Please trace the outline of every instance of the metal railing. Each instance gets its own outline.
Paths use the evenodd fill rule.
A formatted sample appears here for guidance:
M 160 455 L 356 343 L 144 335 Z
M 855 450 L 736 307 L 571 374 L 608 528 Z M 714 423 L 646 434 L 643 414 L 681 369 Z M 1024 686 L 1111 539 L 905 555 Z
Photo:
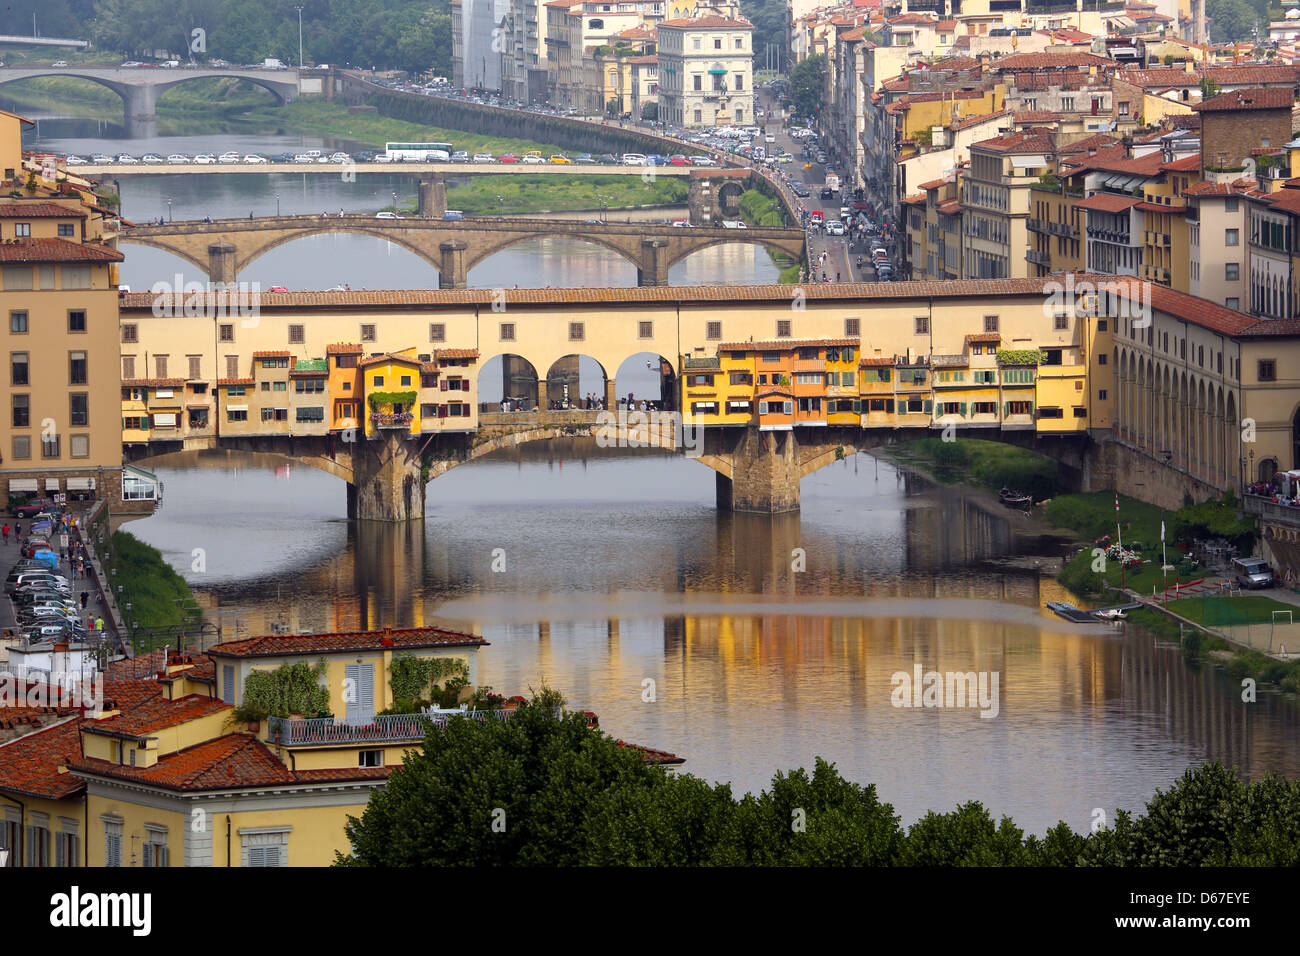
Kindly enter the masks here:
M 1247 493 L 1243 495 L 1243 509 L 1245 513 L 1257 515 L 1291 525 L 1300 527 L 1300 506 L 1283 504 L 1268 497 Z

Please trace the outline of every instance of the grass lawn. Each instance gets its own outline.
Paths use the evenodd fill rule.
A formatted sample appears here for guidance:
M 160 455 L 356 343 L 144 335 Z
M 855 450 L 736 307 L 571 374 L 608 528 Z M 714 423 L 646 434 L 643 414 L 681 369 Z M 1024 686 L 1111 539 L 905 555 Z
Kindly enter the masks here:
M 1228 597 L 1213 597 L 1206 595 L 1201 597 L 1185 598 L 1170 601 L 1168 605 L 1169 610 L 1185 618 L 1207 626 L 1232 626 L 1246 624 L 1268 624 L 1273 620 L 1272 611 L 1290 611 L 1294 617 L 1300 610 L 1296 605 L 1281 602 L 1266 596 L 1248 595 Z
M 923 438 L 893 446 L 892 451 L 899 461 L 929 467 L 937 479 L 946 483 L 970 483 L 997 490 L 1005 486 L 1033 493 L 1036 499 L 1049 497 L 1056 492 L 1059 466 L 1052 460 L 1029 450 L 998 442 L 976 439 L 962 439 L 946 442 L 939 438 Z
M 600 176 L 511 175 L 476 178 L 467 183 L 453 182 L 447 186 L 447 207 L 461 210 L 470 215 L 514 214 L 540 211 L 593 210 L 598 208 L 602 199 L 611 207 L 685 204 L 689 187 L 685 180 L 663 177 L 647 183 L 637 176 Z
M 1113 491 L 1061 495 L 1044 505 L 1047 519 L 1059 527 L 1068 529 L 1091 541 L 1107 535 L 1114 537 L 1116 530 L 1115 496 Z M 1135 542 L 1159 549 L 1161 508 L 1120 494 L 1120 525 L 1125 546 Z M 1170 518 L 1167 514 L 1166 518 L 1167 532 Z

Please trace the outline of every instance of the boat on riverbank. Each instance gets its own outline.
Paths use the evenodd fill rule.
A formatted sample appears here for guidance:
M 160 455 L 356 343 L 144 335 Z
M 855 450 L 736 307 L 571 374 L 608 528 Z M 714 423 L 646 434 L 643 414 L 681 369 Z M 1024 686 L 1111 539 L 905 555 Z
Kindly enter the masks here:
M 999 492 L 999 499 L 1004 506 L 1024 511 L 1028 511 L 1033 505 L 1033 495 L 1024 493 L 1004 487 Z

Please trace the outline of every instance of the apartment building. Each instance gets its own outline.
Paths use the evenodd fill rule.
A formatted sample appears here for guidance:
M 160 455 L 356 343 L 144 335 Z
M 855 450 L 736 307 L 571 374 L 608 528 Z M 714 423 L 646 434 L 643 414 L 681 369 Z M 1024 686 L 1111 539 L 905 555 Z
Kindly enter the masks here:
M 21 194 L 0 200 L 0 313 L 5 316 L 6 355 L 9 366 L 4 434 L 0 438 L 0 474 L 10 497 L 60 493 L 120 497 L 121 435 L 119 416 L 120 367 L 117 354 L 117 265 L 125 257 L 104 242 L 106 212 L 75 190 L 34 181 L 28 190 L 28 171 L 9 149 L 5 164 L 6 181 L 0 188 Z M 0 142 L 17 142 L 22 119 L 12 114 L 0 115 Z
M 1016 278 L 1030 274 L 1024 252 L 1029 246 L 1026 221 L 1030 215 L 1030 186 L 1054 166 L 1053 143 L 1045 132 L 1033 130 L 1005 135 L 970 146 L 970 174 L 964 179 L 962 202 L 964 217 L 966 276 L 973 278 Z
M 752 71 L 752 23 L 709 13 L 698 17 L 662 21 L 658 24 L 659 92 L 660 120 L 682 126 L 708 126 L 752 123 L 754 119 Z

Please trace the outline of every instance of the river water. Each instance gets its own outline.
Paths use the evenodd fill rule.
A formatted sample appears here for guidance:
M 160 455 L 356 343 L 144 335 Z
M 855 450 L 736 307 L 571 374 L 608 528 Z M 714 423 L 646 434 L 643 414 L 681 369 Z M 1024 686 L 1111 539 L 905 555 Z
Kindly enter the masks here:
M 1221 760 L 1253 774 L 1300 771 L 1296 707 L 1273 696 L 1242 705 L 1237 687 L 1212 669 L 1188 667 L 1177 649 L 1133 633 L 1067 625 L 1042 608 L 1047 600 L 1068 599 L 1052 578 L 1063 542 L 1018 528 L 1015 519 L 863 455 L 803 479 L 801 514 L 771 518 L 720 513 L 714 508 L 714 474 L 697 463 L 656 453 L 603 450 L 573 441 L 493 456 L 456 469 L 432 482 L 423 528 L 359 527 L 346 522 L 343 483 L 311 469 L 223 455 L 216 469 L 195 454 L 162 460 L 166 495 L 159 513 L 128 528 L 161 550 L 188 579 L 225 635 L 269 633 L 276 622 L 313 631 L 431 623 L 471 630 L 492 642 L 480 655 L 482 681 L 510 694 L 548 683 L 578 707 L 595 711 L 608 733 L 687 757 L 684 770 L 749 791 L 768 785 L 773 772 L 829 758 L 852 780 L 874 783 L 906 821 L 974 798 L 1037 834 L 1060 820 L 1086 831 L 1096 808 L 1141 810 L 1145 800 L 1202 760 Z M 998 673 L 998 716 L 982 719 L 978 709 L 895 708 L 891 702 L 893 674 L 923 670 Z M 804 570 L 791 570 L 801 548 Z
M 413 175 L 358 174 L 349 182 L 337 173 L 312 175 L 197 174 L 124 177 L 120 182 L 123 216 L 130 220 L 212 218 L 375 211 L 395 205 L 406 207 L 415 203 L 417 180 Z M 24 148 L 82 155 L 128 152 L 132 155 L 237 151 L 265 155 L 313 148 L 355 150 L 366 146 L 350 140 L 216 123 L 212 132 L 192 132 L 192 124 L 172 125 L 160 120 L 157 135 L 129 139 L 121 126 L 106 121 L 60 116 L 57 110 L 20 109 L 0 98 L 0 108 L 12 108 L 38 123 L 24 135 Z M 344 283 L 354 289 L 439 287 L 436 269 L 402 247 L 370 237 L 333 234 L 306 238 L 278 247 L 248 265 L 238 276 L 239 281 L 300 290 L 320 290 Z M 636 286 L 636 267 L 602 247 L 572 239 L 545 238 L 507 248 L 469 271 L 467 281 L 472 288 L 572 286 Z M 701 250 L 670 268 L 669 279 L 673 285 L 775 283 L 780 270 L 763 247 L 737 243 Z M 187 282 L 206 282 L 205 275 L 180 258 L 148 247 L 124 245 L 128 257 L 121 270 L 122 283 L 145 290 L 162 277 L 172 283 L 178 273 Z
M 492 643 L 480 653 L 481 680 L 508 694 L 549 683 L 620 738 L 686 756 L 685 771 L 747 791 L 767 786 L 773 772 L 832 759 L 851 780 L 874 784 L 906 822 L 974 798 L 1039 834 L 1059 820 L 1085 832 L 1099 809 L 1136 809 L 1193 764 L 1218 759 L 1251 775 L 1300 773 L 1297 707 L 1274 695 L 1243 705 L 1239 688 L 1213 668 L 1188 666 L 1177 649 L 1137 633 L 1069 626 L 1043 609 L 1046 600 L 1069 599 L 1052 579 L 1064 543 L 1026 531 L 1014 518 L 863 455 L 804 478 L 800 515 L 772 517 L 720 514 L 714 506 L 714 474 L 697 463 L 652 452 L 609 451 L 572 439 L 501 453 L 455 469 L 430 485 L 425 523 L 397 528 L 349 524 L 342 483 L 326 474 L 263 457 L 189 454 L 158 460 L 167 495 L 158 512 L 128 530 L 164 551 L 226 636 L 269 633 L 278 623 L 309 631 L 429 624 L 471 629 Z M 137 177 L 124 182 L 124 215 L 191 217 L 260 214 L 284 213 L 374 209 L 413 198 L 414 180 L 391 176 L 362 177 L 350 184 L 333 177 Z M 436 287 L 436 271 L 401 249 L 360 237 L 327 236 L 289 244 L 256 261 L 240 279 L 295 288 Z M 146 139 L 128 139 L 120 126 L 22 108 L 41 120 L 28 145 L 66 152 L 287 151 L 307 147 L 355 149 L 355 143 L 227 126 L 204 136 L 162 122 Z M 471 286 L 632 285 L 633 267 L 581 243 L 544 240 L 501 253 L 470 273 Z M 997 673 L 997 717 L 981 718 L 979 708 L 893 707 L 893 676 L 921 670 Z M 733 246 L 701 252 L 673 270 L 673 283 L 773 282 L 777 268 L 755 247 Z M 146 288 L 159 279 L 203 279 L 166 254 L 129 246 L 123 281 Z

